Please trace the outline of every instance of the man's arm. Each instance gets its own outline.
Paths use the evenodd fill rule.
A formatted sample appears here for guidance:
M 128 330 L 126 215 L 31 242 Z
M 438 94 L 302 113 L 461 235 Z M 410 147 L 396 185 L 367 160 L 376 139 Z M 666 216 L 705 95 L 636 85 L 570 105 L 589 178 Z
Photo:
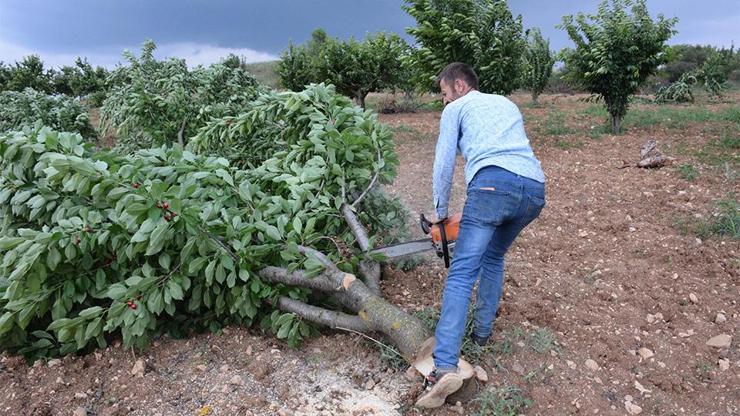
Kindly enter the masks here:
M 458 110 L 447 105 L 441 116 L 439 137 L 436 145 L 434 165 L 433 166 L 433 200 L 438 220 L 446 218 L 448 214 L 448 207 L 455 165 L 458 141 L 460 133 L 458 115 Z

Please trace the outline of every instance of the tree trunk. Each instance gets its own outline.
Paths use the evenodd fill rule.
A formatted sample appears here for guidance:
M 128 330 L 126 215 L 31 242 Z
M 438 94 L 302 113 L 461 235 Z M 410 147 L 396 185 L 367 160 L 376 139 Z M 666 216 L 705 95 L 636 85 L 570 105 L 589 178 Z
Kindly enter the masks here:
M 365 109 L 365 99 L 367 95 L 367 93 L 359 92 L 358 91 L 354 97 L 353 96 L 356 105 L 360 106 L 363 109 Z
M 286 297 L 280 297 L 275 305 L 281 310 L 294 313 L 311 322 L 336 329 L 360 333 L 381 333 L 395 346 L 402 357 L 419 373 L 425 376 L 433 369 L 432 353 L 434 344 L 433 334 L 427 326 L 417 318 L 385 300 L 380 292 L 379 284 L 381 268 L 379 263 L 368 259 L 363 261 L 359 268 L 368 285 L 357 279 L 355 275 L 343 272 L 323 254 L 312 248 L 299 246 L 299 251 L 305 255 L 314 257 L 325 266 L 325 271 L 318 276 L 307 278 L 302 271 L 289 272 L 285 269 L 274 267 L 267 267 L 258 273 L 261 278 L 266 281 L 307 288 L 327 294 L 345 307 L 350 313 L 326 309 Z M 448 397 L 448 403 L 471 400 L 477 392 L 478 386 L 473 368 L 462 359 L 460 363 L 461 374 L 465 380 L 462 388 Z M 371 249 L 366 232 L 349 205 L 345 204 L 340 211 L 356 237 L 359 246 L 364 251 Z
M 622 116 L 616 116 L 612 115 L 612 126 L 613 134 L 617 135 L 618 134 L 620 133 L 621 129 Z
M 342 272 L 334 266 L 329 266 L 323 274 L 307 279 L 301 271 L 290 273 L 284 268 L 268 267 L 258 273 L 263 280 L 271 282 L 309 288 L 331 294 L 356 316 L 326 309 L 287 298 L 281 298 L 276 306 L 286 311 L 295 313 L 312 322 L 338 329 L 347 329 L 360 332 L 379 332 L 385 335 L 409 363 L 414 362 L 424 342 L 432 336 L 431 332 L 420 320 L 388 302 L 369 288 L 352 274 Z M 313 252 L 319 259 L 326 259 L 321 253 Z M 374 268 L 380 270 L 379 266 L 375 263 Z M 309 252 L 313 249 L 304 248 Z

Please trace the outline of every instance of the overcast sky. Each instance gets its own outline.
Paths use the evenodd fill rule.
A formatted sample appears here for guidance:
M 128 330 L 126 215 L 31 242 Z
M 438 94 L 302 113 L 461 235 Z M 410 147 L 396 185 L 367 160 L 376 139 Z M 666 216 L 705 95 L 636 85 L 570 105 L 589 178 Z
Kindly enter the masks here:
M 190 65 L 213 62 L 230 53 L 241 55 L 251 62 L 276 59 L 290 40 L 300 43 L 306 40 L 314 28 L 322 27 L 331 35 L 345 39 L 351 36 L 362 38 L 367 32 L 386 31 L 398 33 L 410 40 L 404 29 L 415 23 L 401 8 L 403 0 L 58 0 L 0 0 L 0 61 L 13 62 L 29 54 L 39 54 L 49 65 L 56 66 L 73 63 L 76 56 L 87 56 L 92 64 L 112 67 L 122 60 L 121 53 L 124 49 L 137 50 L 144 40 L 151 37 L 158 45 L 158 56 L 183 56 Z M 678 16 L 677 34 L 669 43 L 709 44 L 728 47 L 734 42 L 740 42 L 740 0 L 648 0 L 648 7 L 652 14 L 662 13 L 668 17 Z M 551 39 L 551 48 L 556 49 L 571 45 L 564 32 L 554 27 L 561 22 L 562 15 L 595 11 L 599 0 L 510 0 L 509 4 L 515 14 L 522 14 L 525 27 L 540 27 L 545 35 Z

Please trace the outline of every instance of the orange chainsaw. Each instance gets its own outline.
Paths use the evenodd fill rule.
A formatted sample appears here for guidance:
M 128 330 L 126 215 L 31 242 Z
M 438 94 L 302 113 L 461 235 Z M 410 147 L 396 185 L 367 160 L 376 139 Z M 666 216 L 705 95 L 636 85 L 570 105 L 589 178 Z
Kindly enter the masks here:
M 382 254 L 388 259 L 393 260 L 421 253 L 430 250 L 434 250 L 439 258 L 443 258 L 445 263 L 445 267 L 449 269 L 450 259 L 454 250 L 455 242 L 458 237 L 461 214 L 458 213 L 440 222 L 434 223 L 429 220 L 422 213 L 420 216 L 420 225 L 423 232 L 431 237 L 418 240 L 401 243 L 379 248 L 371 251 L 371 254 Z

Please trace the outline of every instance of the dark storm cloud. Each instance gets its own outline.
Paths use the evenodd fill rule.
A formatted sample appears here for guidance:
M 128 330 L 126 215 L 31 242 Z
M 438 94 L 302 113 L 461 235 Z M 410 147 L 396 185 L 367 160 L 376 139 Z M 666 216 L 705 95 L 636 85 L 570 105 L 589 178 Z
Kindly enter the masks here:
M 28 53 L 37 53 L 53 64 L 70 62 L 78 55 L 87 55 L 93 63 L 111 65 L 120 59 L 123 48 L 137 48 L 145 38 L 154 39 L 160 47 L 160 54 L 185 56 L 192 63 L 206 62 L 230 52 L 242 54 L 252 61 L 275 58 L 291 40 L 299 43 L 306 40 L 314 28 L 323 27 L 331 35 L 346 39 L 350 36 L 364 37 L 367 32 L 388 31 L 405 35 L 404 29 L 415 23 L 401 8 L 401 0 L 253 0 L 249 1 L 205 0 L 106 0 L 0 0 L 0 60 L 13 61 Z M 702 3 L 691 0 L 652 0 L 647 3 L 652 13 L 679 17 L 678 33 L 670 43 L 696 43 L 729 46 L 740 31 L 740 0 L 716 0 Z M 551 46 L 556 50 L 570 43 L 563 31 L 555 29 L 564 14 L 594 11 L 599 1 L 511 0 L 510 5 L 514 12 L 522 15 L 526 27 L 538 26 L 551 40 Z

